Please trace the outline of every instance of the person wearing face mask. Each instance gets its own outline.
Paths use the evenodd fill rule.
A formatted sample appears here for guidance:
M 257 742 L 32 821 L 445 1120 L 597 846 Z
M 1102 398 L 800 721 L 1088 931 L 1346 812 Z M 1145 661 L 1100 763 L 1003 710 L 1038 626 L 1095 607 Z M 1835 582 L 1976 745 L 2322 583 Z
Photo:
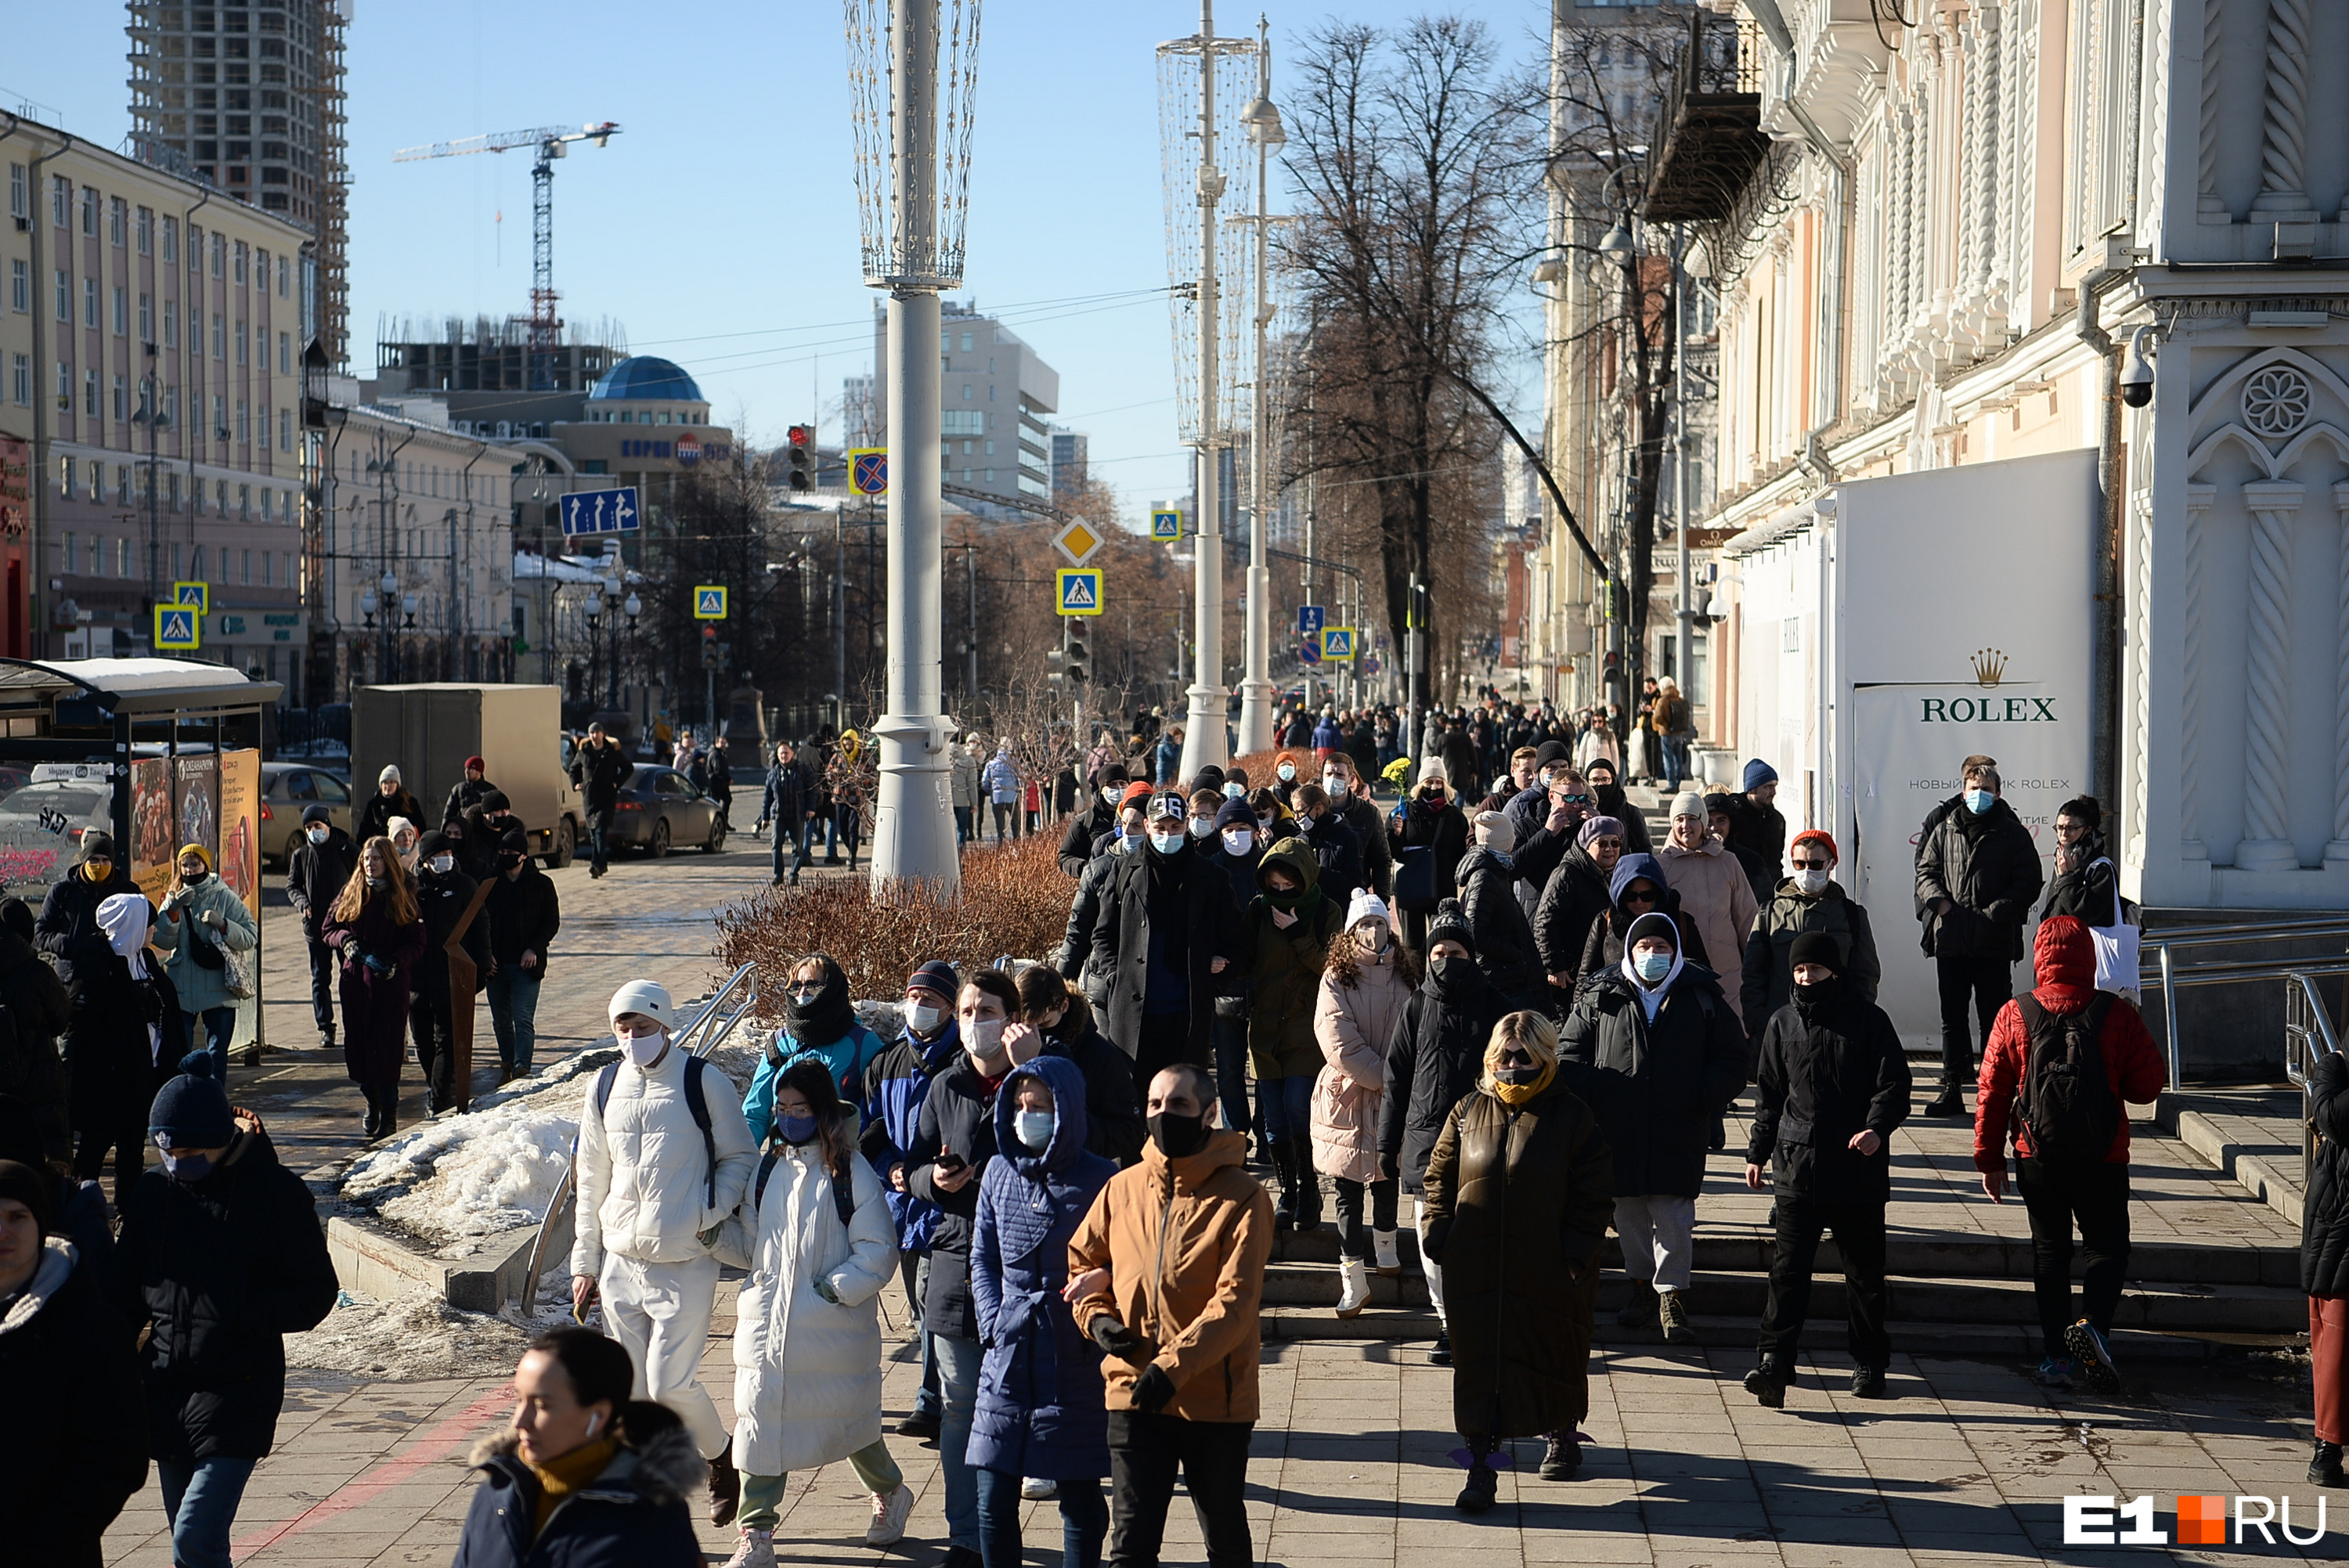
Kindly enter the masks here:
M 1652 853 L 1652 841 L 1644 811 L 1631 806 L 1619 781 L 1618 768 L 1612 759 L 1601 757 L 1593 761 L 1584 772 L 1597 813 L 1616 819 L 1620 825 L 1625 851 Z
M 175 862 L 175 877 L 160 907 L 152 934 L 153 945 L 166 954 L 166 965 L 192 1037 L 200 1037 L 214 1059 L 216 1079 L 226 1084 L 230 1046 L 235 1026 L 238 999 L 223 952 L 251 954 L 258 944 L 257 926 L 243 900 L 213 873 L 211 853 L 199 843 L 182 845 Z
M 1312 1029 L 1322 1063 L 1313 1085 L 1309 1112 L 1312 1166 L 1333 1181 L 1342 1261 L 1337 1316 L 1356 1316 L 1370 1299 L 1370 1270 L 1390 1279 L 1402 1272 L 1396 1235 L 1398 1181 L 1379 1168 L 1378 1131 L 1385 1099 L 1386 1044 L 1423 975 L 1416 956 L 1392 935 L 1385 905 L 1364 889 L 1350 902 L 1342 937 L 1331 943 L 1317 991 Z M 1364 1224 L 1365 1191 L 1371 1202 L 1370 1224 Z
M 957 737 L 950 748 L 950 798 L 957 825 L 958 845 L 975 841 L 983 821 L 982 792 L 979 784 L 981 760 L 977 738 Z
M 421 835 L 413 820 L 404 817 L 394 817 L 388 824 L 388 836 L 402 866 L 412 881 L 419 868 L 419 849 Z
M 1219 861 L 1221 853 L 1216 820 L 1226 801 L 1219 787 L 1195 789 L 1191 795 L 1185 828 L 1197 852 L 1211 863 Z
M 2002 782 L 1996 765 L 1985 758 L 1969 758 L 1960 794 L 1937 807 L 1920 831 L 1916 856 L 1916 901 L 1925 951 L 1935 959 L 1940 1006 L 1943 1053 L 1940 1092 L 1922 1114 L 1938 1118 L 1966 1115 L 1962 1093 L 1973 1072 L 1971 1022 L 1977 1020 L 1985 1047 L 1999 1011 L 2013 995 L 2013 965 L 2023 956 L 2022 931 L 2044 882 L 2042 863 L 2031 830 L 2001 796 Z
M 99 906 L 110 897 L 137 892 L 126 871 L 118 863 L 112 836 L 100 832 L 84 832 L 72 870 L 51 884 L 36 922 L 35 945 L 56 963 L 59 978 L 71 987 L 77 963 L 95 960 L 102 965 L 109 944 L 96 917 Z
M 1628 951 L 1628 934 L 1632 922 L 1650 912 L 1667 915 L 1675 923 L 1680 937 L 1679 951 L 1693 962 L 1710 965 L 1701 936 L 1667 882 L 1661 865 L 1651 855 L 1626 853 L 1618 859 L 1609 882 L 1609 908 L 1604 916 L 1593 921 L 1578 962 L 1570 991 L 1578 990 L 1588 976 L 1619 967 Z
M 1513 826 L 1505 812 L 1480 812 L 1473 823 L 1473 841 L 1455 870 L 1460 908 L 1472 931 L 1478 965 L 1508 1006 L 1538 1003 L 1539 973 L 1533 928 L 1516 894 Z
M 1113 829 L 1094 841 L 1092 856 L 1081 876 L 1056 961 L 1063 976 L 1081 985 L 1089 997 L 1097 1003 L 1106 995 L 1109 970 L 1094 962 L 1091 939 L 1113 878 L 1123 858 L 1137 852 L 1146 844 L 1145 812 L 1150 792 L 1148 784 L 1133 780 L 1124 790 Z
M 70 1124 L 79 1141 L 73 1170 L 83 1181 L 100 1178 L 110 1152 L 115 1161 L 114 1197 L 118 1212 L 124 1208 L 144 1166 L 148 1111 L 158 1086 L 189 1050 L 189 1023 L 162 961 L 148 948 L 152 909 L 143 894 L 132 891 L 109 896 L 98 907 L 97 926 L 103 947 L 76 964 L 67 989 L 68 1018 L 64 1040 L 70 1076 Z
M 710 1461 L 710 1521 L 721 1526 L 731 1522 L 740 1496 L 740 1476 L 728 1458 L 729 1434 L 698 1374 L 712 1316 L 720 1264 L 712 1249 L 749 1188 L 758 1149 L 727 1081 L 714 1068 L 674 1046 L 675 1007 L 665 986 L 637 979 L 618 988 L 606 1008 L 623 1058 L 589 1077 L 583 1094 L 574 1159 L 576 1202 L 571 1264 L 574 1308 L 600 1298 L 605 1329 L 628 1350 L 636 1369 L 636 1396 L 666 1405 L 681 1418 L 699 1453 Z
M 1361 841 L 1319 785 L 1301 785 L 1292 798 L 1296 811 L 1294 836 L 1310 850 L 1319 869 L 1320 885 L 1333 898 L 1350 899 L 1352 892 L 1363 884 Z
M 536 1009 L 552 943 L 560 929 L 559 897 L 554 881 L 543 873 L 528 852 L 524 830 L 518 826 L 508 829 L 500 839 L 489 898 L 477 923 L 487 927 L 492 965 L 486 989 L 499 1053 L 501 1085 L 533 1070 Z
M 1515 856 L 1520 902 L 1531 915 L 1560 862 L 1576 841 L 1580 826 L 1597 812 L 1596 802 L 1563 742 L 1552 740 L 1537 748 L 1537 786 L 1514 797 L 1506 810 L 1516 833 Z
M 1014 1044 L 1024 1044 L 1030 1058 L 1040 1048 L 1040 1039 L 1007 1040 L 1007 1032 L 1020 1012 L 1019 994 L 1011 975 L 991 969 L 972 975 L 955 999 L 962 1057 L 939 1071 L 923 1101 L 905 1167 L 907 1190 L 937 1210 L 921 1306 L 923 1326 L 936 1349 L 944 1410 L 938 1439 L 950 1563 L 967 1568 L 978 1562 L 980 1546 L 978 1480 L 967 1459 L 982 1354 L 969 1278 L 980 1181 L 997 1153 L 995 1101 L 1015 1059 Z
M 1682 791 L 1671 799 L 1670 838 L 1658 854 L 1684 914 L 1696 930 L 1707 954 L 1720 954 L 1725 965 L 1740 960 L 1758 907 L 1744 865 L 1710 830 L 1711 817 L 1703 799 L 1692 791 Z M 1742 1021 L 1741 996 L 1728 995 L 1732 1012 Z
M 304 810 L 302 834 L 289 858 L 286 885 L 288 901 L 299 917 L 309 959 L 313 1013 L 322 1049 L 332 1048 L 336 1042 L 335 954 L 323 939 L 323 923 L 327 911 L 356 867 L 358 850 L 348 833 L 334 824 L 329 807 L 315 803 Z
M 1031 965 L 1020 971 L 1016 985 L 1020 998 L 1019 1021 L 1005 1030 L 1016 1058 L 1059 1057 L 1074 1064 L 1082 1076 L 1086 1096 L 1085 1142 L 1088 1149 L 1123 1167 L 1137 1160 L 1146 1132 L 1133 1087 L 1131 1059 L 1098 1031 L 1091 1006 L 1047 965 Z M 1032 1053 L 1025 1037 L 1032 1033 L 1040 1042 Z
M 1226 799 L 1216 813 L 1218 853 L 1213 858 L 1229 880 L 1235 907 L 1244 912 L 1257 893 L 1256 872 L 1271 845 L 1288 834 L 1280 830 L 1288 816 L 1268 789 L 1254 792 L 1274 823 L 1268 826 L 1257 818 L 1257 804 L 1245 797 Z M 1211 1038 L 1221 1113 L 1226 1129 L 1251 1135 L 1256 1130 L 1247 1073 L 1248 997 L 1240 994 L 1216 997 Z M 1261 1157 L 1260 1146 L 1252 1152 Z
M 1094 960 L 1109 975 L 1106 1009 L 1107 1034 L 1134 1059 L 1137 1088 L 1172 1060 L 1210 1064 L 1215 997 L 1243 992 L 1249 951 L 1227 876 L 1194 849 L 1185 827 L 1189 809 L 1181 795 L 1153 796 L 1147 808 L 1148 848 L 1122 859 L 1106 892 L 1092 937 Z
M 1875 1002 L 1882 972 L 1868 914 L 1833 877 L 1838 856 L 1833 838 L 1816 828 L 1797 835 L 1791 849 L 1793 874 L 1778 883 L 1758 914 L 1743 953 L 1742 1016 L 1752 1022 L 1756 1039 L 1794 995 L 1792 944 L 1806 933 L 1820 933 L 1831 938 L 1837 948 L 1839 984 L 1868 1003 Z
M 458 1103 L 456 1075 L 457 1046 L 452 985 L 456 984 L 446 948 L 460 920 L 466 924 L 460 944 L 474 965 L 473 992 L 477 995 L 488 978 L 492 963 L 488 925 L 475 902 L 480 883 L 458 868 L 455 849 L 444 832 L 426 834 L 419 846 L 421 866 L 416 893 L 426 934 L 424 947 L 411 971 L 409 1019 L 420 1075 L 426 1085 L 429 1110 L 437 1115 Z
M 1306 776 L 1300 769 L 1298 749 L 1282 749 L 1277 754 L 1271 788 L 1284 808 L 1291 807 L 1294 790 Z M 1292 743 L 1293 747 L 1309 746 L 1309 735 L 1307 742 Z
M 1322 768 L 1321 787 L 1328 799 L 1330 813 L 1341 820 L 1355 836 L 1361 872 L 1349 882 L 1348 896 L 1354 886 L 1368 886 L 1383 900 L 1392 900 L 1392 857 L 1382 812 L 1372 799 L 1371 787 L 1362 779 L 1350 754 L 1341 751 L 1329 758 Z
M 1768 1293 L 1762 1318 L 1759 1364 L 1743 1384 L 1764 1406 L 1779 1407 L 1792 1383 L 1819 1241 L 1831 1229 L 1842 1257 L 1855 1398 L 1884 1398 L 1891 1348 L 1886 1331 L 1885 1215 L 1889 1198 L 1889 1140 L 1910 1111 L 1910 1076 L 1900 1037 L 1888 1016 L 1847 978 L 1846 948 L 1824 929 L 1796 934 L 1788 944 L 1793 974 L 1790 1000 L 1770 1015 L 1763 1030 L 1755 1075 L 1756 1093 L 1744 1173 L 1747 1189 L 1760 1191 L 1765 1166 L 1775 1168 L 1774 1241 Z
M 1427 1221 L 1423 1173 L 1450 1109 L 1473 1089 L 1493 1027 L 1509 1009 L 1475 963 L 1473 930 L 1455 901 L 1441 905 L 1430 925 L 1427 974 L 1405 1004 L 1386 1046 L 1386 1087 L 1378 1129 L 1379 1171 L 1414 1196 L 1418 1233 L 1424 1235 Z M 1441 1326 L 1448 1323 L 1441 1268 L 1423 1252 L 1422 1259 L 1428 1292 Z M 1449 1331 L 1441 1327 L 1430 1361 L 1449 1365 Z
M 936 1208 L 912 1196 L 905 1173 L 917 1136 L 921 1109 L 936 1078 L 961 1057 L 961 1041 L 954 1005 L 962 985 L 950 963 L 933 959 L 918 967 L 906 982 L 902 1012 L 906 1032 L 877 1057 L 866 1075 L 870 1111 L 860 1134 L 860 1150 L 881 1178 L 896 1233 L 902 1290 L 916 1309 L 923 1297 Z M 926 1440 L 937 1437 L 943 1412 L 936 1351 L 929 1336 L 916 1325 L 922 1374 L 913 1409 L 896 1429 L 898 1434 Z
M 1454 722 L 1446 727 L 1442 744 L 1430 765 L 1447 777 L 1459 779 L 1459 788 L 1471 798 L 1480 795 L 1479 780 L 1482 774 L 1480 752 L 1470 728 Z
M 1458 894 L 1455 872 L 1469 846 L 1469 822 L 1453 791 L 1450 777 L 1440 763 L 1428 764 L 1409 799 L 1399 803 L 1387 821 L 1393 860 L 1394 910 L 1400 916 L 1402 937 L 1413 948 L 1423 946 L 1427 918 L 1443 900 Z
M 997 1157 L 981 1178 L 969 1279 L 984 1351 L 968 1456 L 977 1478 L 982 1568 L 1019 1568 L 1022 1478 L 1053 1481 L 1063 1526 L 1062 1563 L 1072 1568 L 1096 1568 L 1110 1514 L 1100 1483 L 1111 1471 L 1100 1350 L 1081 1334 L 1061 1292 L 1069 1280 L 1069 1242 L 1119 1165 L 1091 1148 L 1086 1077 L 1071 1059 L 1049 1054 L 1011 1068 L 994 1105 Z
M 1242 1167 L 1246 1140 L 1216 1130 L 1215 1088 L 1205 1069 L 1185 1062 L 1157 1072 L 1146 1087 L 1150 1140 L 1140 1164 L 1117 1173 L 1095 1199 L 1067 1247 L 1069 1283 L 1061 1288 L 1079 1328 L 1102 1354 L 1112 1497 L 1109 1563 L 1156 1564 L 1178 1468 L 1198 1521 L 1210 1568 L 1243 1568 L 1256 1562 L 1246 1508 L 1247 1464 L 1254 1426 L 1260 1415 L 1261 1293 L 1275 1239 L 1271 1198 Z
M 793 965 L 788 981 L 782 1024 L 767 1043 L 742 1106 L 754 1141 L 763 1144 L 770 1130 L 771 1096 L 778 1073 L 795 1060 L 812 1057 L 821 1060 L 831 1072 L 843 1100 L 864 1113 L 868 1105 L 867 1078 L 885 1047 L 880 1037 L 858 1020 L 844 970 L 828 954 L 816 952 Z
M 991 805 L 999 849 L 1019 833 L 1021 783 L 1019 767 L 1011 756 L 1009 738 L 999 742 L 992 757 L 982 767 L 981 785 Z
M 915 1497 L 883 1438 L 879 1295 L 897 1268 L 898 1256 L 883 1181 L 856 1153 L 856 1118 L 819 1061 L 804 1057 L 785 1068 L 775 1087 L 775 1146 L 760 1159 L 740 1211 L 727 1221 L 719 1256 L 748 1271 L 738 1299 L 733 1345 L 736 1371 L 730 1467 L 741 1479 L 738 1543 L 728 1568 L 769 1568 L 789 1476 L 845 1459 L 871 1501 L 865 1544 L 883 1548 L 900 1542 Z
M 1623 821 L 1611 816 L 1595 816 L 1584 821 L 1553 872 L 1533 915 L 1532 925 L 1539 964 L 1553 995 L 1546 999 L 1550 1011 L 1562 1014 L 1580 976 L 1582 954 L 1594 924 L 1602 920 L 1611 906 L 1610 882 L 1627 844 Z
M 345 1059 L 350 1078 L 361 1086 L 367 1106 L 365 1130 L 369 1142 L 388 1137 L 396 1130 L 398 1087 L 405 1057 L 413 968 L 421 956 L 427 934 L 411 882 L 389 839 L 378 836 L 362 845 L 359 863 L 330 909 L 323 928 L 325 940 L 339 955 Z
M 366 799 L 354 823 L 353 835 L 358 842 L 376 836 L 395 836 L 395 819 L 405 819 L 411 824 L 424 820 L 427 814 L 416 796 L 405 787 L 400 769 L 395 765 L 387 765 L 379 772 L 376 792 Z
M 1618 1324 L 1634 1327 L 1659 1320 L 1667 1343 L 1690 1344 L 1694 1336 L 1687 1304 L 1695 1207 L 1714 1125 L 1747 1080 L 1746 1039 L 1712 971 L 1682 952 L 1681 929 L 1668 914 L 1651 911 L 1630 921 L 1621 965 L 1592 975 L 1580 990 L 1561 1033 L 1561 1060 L 1599 1119 L 1615 1158 L 1615 1223 L 1631 1290 Z M 1618 872 L 1642 858 L 1627 856 Z
M 1321 1194 L 1310 1142 L 1310 1105 L 1321 1056 L 1311 1028 L 1313 1010 L 1330 942 L 1341 927 L 1340 907 L 1322 893 L 1314 860 L 1303 840 L 1288 839 L 1271 846 L 1257 868 L 1257 891 L 1245 916 L 1253 957 L 1247 1026 L 1249 1061 L 1257 1088 L 1257 1118 L 1282 1191 L 1275 1211 L 1276 1229 L 1315 1230 L 1321 1221 Z
M 1538 1473 L 1546 1480 L 1572 1480 L 1581 1462 L 1576 1429 L 1588 1412 L 1588 1372 L 1602 1247 L 1613 1209 L 1613 1161 L 1598 1118 L 1560 1071 L 1557 1026 L 1542 1013 L 1520 1010 L 1501 1019 L 1485 1047 L 1475 1089 L 1451 1109 L 1431 1155 L 1425 1179 L 1429 1218 L 1422 1247 L 1444 1268 L 1453 1341 L 1454 1423 L 1472 1456 L 1468 1479 L 1454 1503 L 1461 1513 L 1485 1513 L 1495 1501 L 1498 1480 L 1488 1457 L 1509 1439 L 1539 1435 L 1547 1440 Z
M 146 1431 L 171 1532 L 171 1560 L 186 1568 L 228 1568 L 236 1511 L 254 1467 L 271 1452 L 285 1391 L 284 1335 L 312 1330 L 334 1306 L 340 1287 L 307 1187 L 281 1162 L 266 1133 L 234 1116 L 207 1053 L 197 1049 L 179 1061 L 180 1071 L 154 1094 L 147 1124 L 162 1161 L 141 1175 L 122 1209 L 122 1227 L 107 1277 L 109 1301 L 134 1335 L 147 1331 L 140 1355 Z
M 1112 761 L 1101 769 L 1099 780 L 1083 810 L 1073 812 L 1064 829 L 1059 852 L 1060 868 L 1071 879 L 1081 879 L 1094 855 L 1093 845 L 1103 834 L 1115 830 L 1118 810 L 1130 779 L 1124 765 Z

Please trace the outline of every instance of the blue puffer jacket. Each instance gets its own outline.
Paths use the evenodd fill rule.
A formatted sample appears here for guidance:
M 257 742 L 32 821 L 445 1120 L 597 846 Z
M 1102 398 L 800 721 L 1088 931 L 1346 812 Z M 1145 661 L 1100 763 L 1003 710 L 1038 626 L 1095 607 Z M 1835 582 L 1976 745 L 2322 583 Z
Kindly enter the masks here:
M 1085 1151 L 1084 1077 L 1072 1061 L 1047 1055 L 1013 1068 L 994 1100 L 997 1148 L 1014 1152 L 989 1161 L 983 1172 L 969 1283 L 985 1353 L 968 1451 L 969 1464 L 1014 1475 L 1067 1479 L 1099 1478 L 1110 1474 L 1106 1415 L 1099 1352 L 1077 1326 L 1059 1291 L 1067 1281 L 1067 1246 L 1095 1199 L 1118 1169 L 1113 1161 Z M 1054 1094 L 1057 1121 L 1043 1154 L 1027 1152 L 1014 1132 L 1019 1085 L 1027 1078 L 1040 1079 Z
M 878 1057 L 865 1075 L 870 1110 L 860 1139 L 860 1151 L 881 1177 L 902 1253 L 928 1252 L 938 1211 L 933 1204 L 891 1187 L 886 1180 L 891 1167 L 908 1161 L 908 1150 L 914 1146 L 922 1107 L 936 1075 L 951 1066 L 960 1054 L 959 1023 L 948 1018 L 936 1039 L 923 1043 L 909 1031 Z
M 860 1024 L 851 1026 L 847 1034 L 829 1045 L 812 1047 L 801 1046 L 788 1033 L 779 1030 L 757 1068 L 742 1109 L 755 1145 L 763 1149 L 771 1131 L 775 1082 L 784 1068 L 804 1057 L 823 1061 L 846 1103 L 855 1108 L 862 1118 L 867 1111 L 866 1074 L 884 1049 L 881 1039 Z

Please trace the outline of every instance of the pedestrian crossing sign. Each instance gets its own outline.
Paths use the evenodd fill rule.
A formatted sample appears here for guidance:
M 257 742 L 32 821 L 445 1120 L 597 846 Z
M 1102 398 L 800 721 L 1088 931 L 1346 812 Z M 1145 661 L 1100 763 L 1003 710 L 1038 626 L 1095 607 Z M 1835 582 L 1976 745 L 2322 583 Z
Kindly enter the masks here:
M 1350 662 L 1354 659 L 1355 628 L 1348 626 L 1324 627 L 1321 633 L 1321 655 L 1325 662 Z
M 1181 511 L 1174 509 L 1156 509 L 1152 512 L 1152 536 L 1154 542 L 1170 543 L 1179 542 L 1181 535 Z
M 887 449 L 853 449 L 848 453 L 851 490 L 860 496 L 878 496 L 887 492 Z
M 1059 569 L 1056 575 L 1059 614 L 1065 616 L 1076 615 L 1097 616 L 1102 614 L 1102 571 L 1098 569 Z
M 723 585 L 697 585 L 694 590 L 694 616 L 700 620 L 725 620 L 728 614 L 728 588 Z
M 184 605 L 193 605 L 199 614 L 209 613 L 208 593 L 208 583 L 204 582 L 178 582 L 173 584 L 173 603 Z
M 156 604 L 154 608 L 153 646 L 159 651 L 197 651 L 201 645 L 200 627 L 201 611 L 195 604 Z

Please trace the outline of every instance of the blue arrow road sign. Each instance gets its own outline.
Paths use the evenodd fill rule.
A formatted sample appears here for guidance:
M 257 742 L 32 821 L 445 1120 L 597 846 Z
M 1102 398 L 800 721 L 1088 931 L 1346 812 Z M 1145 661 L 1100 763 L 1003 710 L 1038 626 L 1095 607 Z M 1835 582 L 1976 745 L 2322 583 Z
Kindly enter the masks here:
M 1306 604 L 1299 607 L 1298 631 L 1301 637 L 1317 637 L 1326 624 L 1326 608 L 1319 605 Z
M 595 534 L 636 531 L 641 523 L 636 487 L 621 487 L 566 494 L 560 498 L 562 530 L 564 535 Z

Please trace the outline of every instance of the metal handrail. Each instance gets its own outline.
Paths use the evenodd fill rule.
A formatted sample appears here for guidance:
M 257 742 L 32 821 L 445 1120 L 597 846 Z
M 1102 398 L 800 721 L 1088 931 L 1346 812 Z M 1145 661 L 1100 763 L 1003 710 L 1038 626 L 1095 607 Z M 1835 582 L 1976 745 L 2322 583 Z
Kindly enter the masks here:
M 2308 1076 L 2309 1067 L 2323 1057 L 2339 1054 L 2341 1047 L 2323 998 L 2318 993 L 2312 971 L 2301 970 L 2287 974 L 2285 1036 L 2286 1039 L 2285 1066 L 2287 1077 L 2302 1093 L 2302 1117 L 2303 1136 L 2302 1190 L 2308 1185 L 2308 1167 L 2314 1158 L 2317 1140 L 2312 1089 Z M 2302 1066 L 2303 1056 L 2309 1066 Z
M 756 963 L 746 963 L 738 968 L 719 988 L 696 1008 L 692 1015 L 678 1028 L 672 1039 L 678 1043 L 689 1042 L 696 1031 L 702 1028 L 733 993 L 754 980 Z M 706 1056 L 714 1044 L 714 1040 L 697 1047 L 688 1046 L 692 1055 Z M 751 999 L 755 1001 L 755 984 L 750 984 Z M 738 1008 L 735 1016 L 738 1020 L 741 1010 Z
M 2236 923 L 2163 928 L 2145 932 L 2147 938 L 2178 945 L 2211 945 L 2261 939 L 2299 939 L 2336 934 L 2349 939 L 2349 917 L 2333 915 L 2282 923 Z
M 2308 975 L 2349 974 L 2349 957 L 2310 961 L 2247 959 L 2209 961 L 2179 967 L 2172 955 L 2175 948 L 2232 944 L 2255 941 L 2311 940 L 2330 935 L 2349 938 L 2349 918 L 2333 915 L 2280 923 L 2232 923 L 2161 930 L 2156 941 L 2152 933 L 2141 932 L 2139 993 L 2156 986 L 2161 990 L 2169 1081 L 2174 1089 L 2182 1083 L 2182 1054 L 2177 1008 L 2177 990 L 2182 986 L 2242 983 L 2281 977 L 2295 973 Z

